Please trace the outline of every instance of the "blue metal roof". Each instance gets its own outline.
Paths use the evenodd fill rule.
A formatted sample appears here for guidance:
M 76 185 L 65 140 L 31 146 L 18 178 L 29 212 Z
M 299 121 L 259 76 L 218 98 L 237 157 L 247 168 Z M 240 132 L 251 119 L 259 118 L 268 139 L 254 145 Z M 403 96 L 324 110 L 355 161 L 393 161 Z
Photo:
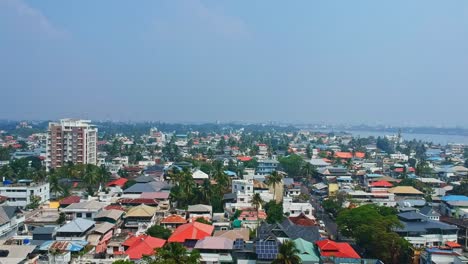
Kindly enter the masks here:
M 442 197 L 442 200 L 445 201 L 468 201 L 468 196 L 460 195 L 450 195 Z

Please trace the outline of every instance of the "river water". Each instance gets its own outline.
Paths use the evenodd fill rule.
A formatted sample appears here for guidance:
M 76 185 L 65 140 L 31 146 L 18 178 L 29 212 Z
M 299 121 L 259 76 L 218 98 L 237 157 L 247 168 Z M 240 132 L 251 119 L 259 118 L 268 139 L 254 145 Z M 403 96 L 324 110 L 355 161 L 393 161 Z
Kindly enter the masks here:
M 426 142 L 431 142 L 437 144 L 445 145 L 449 143 L 456 143 L 461 144 L 468 145 L 468 136 L 452 135 L 425 134 L 407 133 L 402 133 L 402 138 L 405 140 L 414 140 L 412 139 L 420 140 Z M 393 135 L 392 133 L 388 132 L 364 131 L 356 131 L 358 130 L 347 131 L 343 131 L 349 133 L 356 137 L 371 137 L 369 136 L 378 137 L 382 137 L 386 135 Z M 333 131 L 323 131 L 324 132 L 333 132 Z M 335 133 L 340 131 L 334 131 Z

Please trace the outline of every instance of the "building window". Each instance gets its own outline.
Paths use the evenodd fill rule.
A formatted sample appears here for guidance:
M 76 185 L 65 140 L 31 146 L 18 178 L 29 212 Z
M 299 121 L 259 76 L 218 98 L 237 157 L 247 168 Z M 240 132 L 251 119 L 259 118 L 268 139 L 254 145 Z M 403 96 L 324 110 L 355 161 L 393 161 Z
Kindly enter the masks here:
M 91 218 L 92 216 L 92 214 L 90 213 L 86 213 L 86 218 Z
M 78 213 L 76 214 L 77 218 L 81 218 L 82 217 L 82 213 Z

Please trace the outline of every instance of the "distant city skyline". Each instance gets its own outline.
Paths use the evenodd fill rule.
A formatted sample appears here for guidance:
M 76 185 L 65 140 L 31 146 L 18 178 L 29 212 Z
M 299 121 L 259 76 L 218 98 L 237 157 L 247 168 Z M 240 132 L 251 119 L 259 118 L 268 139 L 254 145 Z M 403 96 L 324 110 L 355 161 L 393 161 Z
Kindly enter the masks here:
M 389 125 L 400 126 L 419 126 L 468 127 L 466 100 L 468 95 L 468 2 L 459 0 L 444 2 L 429 0 L 379 2 L 370 0 L 356 1 L 297 1 L 286 3 L 282 1 L 231 1 L 199 0 L 122 2 L 104 1 L 57 2 L 51 1 L 4 0 L 0 5 L 0 119 L 53 120 L 69 117 L 96 120 L 186 122 L 227 122 L 238 121 L 258 123 L 265 122 Z

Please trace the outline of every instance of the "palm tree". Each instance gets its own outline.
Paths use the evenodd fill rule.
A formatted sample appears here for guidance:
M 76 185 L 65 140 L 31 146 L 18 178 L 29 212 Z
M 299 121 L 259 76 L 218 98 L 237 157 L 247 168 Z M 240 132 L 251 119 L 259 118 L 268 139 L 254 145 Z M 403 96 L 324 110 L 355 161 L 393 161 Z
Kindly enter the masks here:
M 315 166 L 308 162 L 307 162 L 303 165 L 302 170 L 302 171 L 306 177 L 309 182 L 310 182 L 310 180 L 311 176 L 315 175 L 317 171 L 315 167 Z
M 302 261 L 299 256 L 300 251 L 296 248 L 295 242 L 291 240 L 286 240 L 281 244 L 279 248 L 279 252 L 276 259 L 271 263 L 276 264 L 298 264 L 302 263 Z
M 273 187 L 274 197 L 274 198 L 276 202 L 276 186 L 282 182 L 282 175 L 277 172 L 278 171 L 273 171 L 271 175 L 269 177 L 268 175 L 267 183 L 268 185 Z
M 57 193 L 61 191 L 61 187 L 59 181 L 59 177 L 56 172 L 49 174 L 49 177 L 50 191 L 54 193 L 55 197 L 56 199 L 57 197 Z
M 259 210 L 261 207 L 264 201 L 262 199 L 259 193 L 255 193 L 252 198 L 252 200 L 251 202 L 253 206 L 256 210 L 257 214 L 257 227 L 256 231 L 258 228 L 260 219 L 259 218 Z
M 209 204 L 212 196 L 212 188 L 209 180 L 207 179 L 205 179 L 199 189 L 199 192 L 201 200 L 202 203 Z
M 223 162 L 217 161 L 213 163 L 214 167 L 213 172 L 213 178 L 216 180 L 217 184 L 226 188 L 230 186 L 230 177 L 225 174 L 224 169 Z
M 109 180 L 111 176 L 111 174 L 106 168 L 104 165 L 101 165 L 98 169 L 97 171 L 98 181 L 100 185 L 105 185 Z
M 155 255 L 156 259 L 153 263 L 192 263 L 197 264 L 195 263 L 200 263 L 200 258 L 201 258 L 200 254 L 198 250 L 193 250 L 189 253 L 183 245 L 179 243 L 168 243 L 163 248 L 157 249 Z

